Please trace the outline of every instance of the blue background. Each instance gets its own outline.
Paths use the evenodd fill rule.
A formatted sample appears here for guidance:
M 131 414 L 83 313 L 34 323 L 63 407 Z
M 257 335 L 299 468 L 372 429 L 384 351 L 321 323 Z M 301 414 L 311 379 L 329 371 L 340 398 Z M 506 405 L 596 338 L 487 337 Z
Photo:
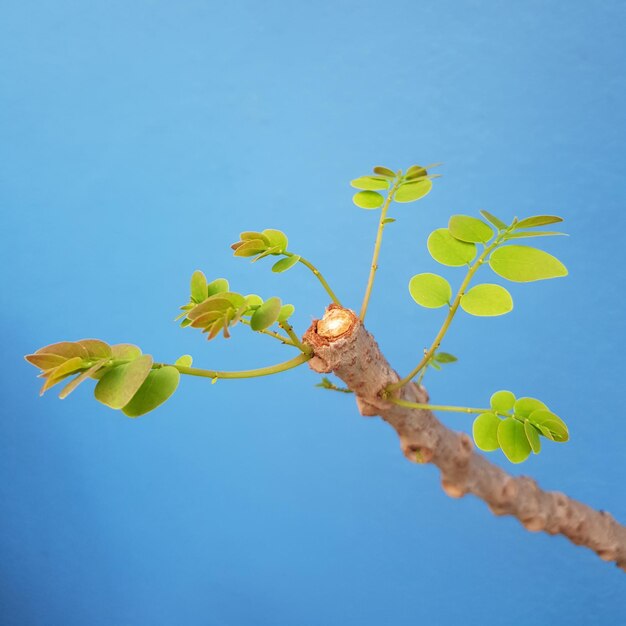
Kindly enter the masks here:
M 491 320 L 459 315 L 444 345 L 461 360 L 426 378 L 433 402 L 481 406 L 497 388 L 540 397 L 569 422 L 573 440 L 565 445 L 548 445 L 522 467 L 508 465 L 498 452 L 493 460 L 626 520 L 623 394 L 624 125 L 626 8 L 623 2 L 311 2 L 31 2 L 2 3 L 0 34 L 0 203 L 2 211 L 2 417 L 0 421 L 0 622 L 4 625 L 142 625 L 617 624 L 626 610 L 625 578 L 613 566 L 563 539 L 528 533 L 512 518 L 496 518 L 474 497 L 454 501 L 443 494 L 435 468 L 409 465 L 399 451 L 396 434 L 380 420 L 359 417 L 351 397 L 315 389 L 317 378 L 305 367 L 271 378 L 237 382 L 184 379 L 175 397 L 151 415 L 133 421 L 94 402 L 88 383 L 62 403 L 51 393 L 40 400 L 35 372 L 21 356 L 55 340 L 98 337 L 110 342 L 132 341 L 162 361 L 190 352 L 199 367 L 230 369 L 257 367 L 290 358 L 290 349 L 239 328 L 231 340 L 205 343 L 199 333 L 180 330 L 171 320 L 186 298 L 190 274 L 200 267 L 211 277 L 227 276 L 236 290 L 281 296 L 297 306 L 295 324 L 301 333 L 328 303 L 324 293 L 303 267 L 281 275 L 232 257 L 228 246 L 242 229 L 280 228 L 290 234 L 290 247 L 319 265 L 346 303 L 358 308 L 366 280 L 377 215 L 352 206 L 348 181 L 378 164 L 398 167 L 443 160 L 442 177 L 425 201 L 393 208 L 367 324 L 396 368 L 410 370 L 441 322 L 442 311 L 422 310 L 411 302 L 405 285 L 414 272 L 441 270 L 425 251 L 426 235 L 454 213 L 476 214 L 481 207 L 508 219 L 545 212 L 563 215 L 571 237 L 540 241 L 571 269 L 568 279 L 509 286 L 517 304 L 512 314 Z M 441 418 L 452 427 L 469 431 L 472 418 L 448 413 Z M 442 270 L 458 284 L 461 270 Z

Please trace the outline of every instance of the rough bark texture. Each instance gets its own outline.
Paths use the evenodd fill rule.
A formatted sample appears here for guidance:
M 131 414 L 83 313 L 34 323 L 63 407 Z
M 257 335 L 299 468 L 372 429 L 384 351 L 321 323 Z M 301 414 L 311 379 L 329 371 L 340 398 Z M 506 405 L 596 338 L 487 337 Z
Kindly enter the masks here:
M 404 408 L 381 398 L 379 394 L 386 386 L 400 379 L 382 354 L 376 342 L 352 311 L 331 304 L 322 320 L 315 320 L 303 340 L 313 348 L 314 356 L 309 362 L 311 368 L 318 373 L 334 373 L 355 393 L 358 409 L 363 416 L 380 416 L 397 431 L 405 457 L 414 462 L 434 464 L 440 469 L 443 489 L 449 496 L 458 498 L 470 492 L 485 501 L 495 515 L 514 515 L 529 530 L 564 535 L 574 543 L 594 550 L 603 560 L 613 561 L 626 572 L 626 527 L 621 525 L 607 512 L 595 510 L 559 492 L 543 491 L 532 478 L 511 476 L 475 451 L 471 438 L 466 434 L 452 431 L 442 424 L 431 411 Z M 398 397 L 410 401 L 424 403 L 428 402 L 427 392 L 411 382 L 398 392 Z

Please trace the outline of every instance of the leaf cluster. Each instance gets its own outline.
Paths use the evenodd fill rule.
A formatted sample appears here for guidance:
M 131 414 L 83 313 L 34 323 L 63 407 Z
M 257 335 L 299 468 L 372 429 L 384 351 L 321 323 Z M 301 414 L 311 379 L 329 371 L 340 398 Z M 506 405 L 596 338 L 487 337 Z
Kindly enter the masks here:
M 473 424 L 473 438 L 478 448 L 484 451 L 493 451 L 500 448 L 511 463 L 519 463 L 525 461 L 531 453 L 539 454 L 541 447 L 541 436 L 553 442 L 564 442 L 569 440 L 569 431 L 563 420 L 555 414 L 540 400 L 530 397 L 516 398 L 512 391 L 503 390 L 492 394 L 490 401 L 490 409 L 478 415 Z

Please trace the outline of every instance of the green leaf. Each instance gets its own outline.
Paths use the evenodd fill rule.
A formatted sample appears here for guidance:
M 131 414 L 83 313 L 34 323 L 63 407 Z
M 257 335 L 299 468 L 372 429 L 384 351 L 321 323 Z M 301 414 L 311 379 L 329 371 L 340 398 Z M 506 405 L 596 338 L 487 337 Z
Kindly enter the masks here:
M 379 190 L 388 189 L 390 184 L 387 178 L 370 176 L 363 176 L 351 181 L 350 185 L 354 188 L 362 190 L 369 190 L 374 191 Z
M 122 409 L 123 413 L 130 417 L 137 417 L 145 414 L 153 410 L 166 401 L 176 390 L 178 386 L 180 378 L 180 374 L 176 368 L 172 366 L 167 366 L 154 370 L 152 370 L 131 400 Z
M 531 447 L 534 454 L 539 454 L 541 447 L 541 443 L 537 429 L 526 419 L 524 422 L 524 430 Z
M 543 215 L 538 216 L 534 216 L 523 219 L 516 223 L 515 229 L 532 228 L 551 224 L 563 222 L 562 218 L 557 216 Z
M 257 308 L 263 304 L 263 299 L 256 294 L 250 294 L 245 296 L 245 302 L 249 308 Z
M 272 297 L 267 300 L 257 309 L 255 311 L 251 319 L 250 325 L 252 329 L 256 331 L 263 330 L 269 327 L 277 321 L 281 311 L 282 305 L 280 298 L 276 297 Z
M 95 339 L 84 339 L 77 342 L 80 345 L 86 350 L 90 359 L 109 359 L 112 355 L 111 347 L 105 342 Z
M 202 271 L 196 270 L 192 275 L 190 285 L 191 296 L 192 300 L 198 303 L 202 302 L 207 296 L 207 282 L 206 277 Z
M 373 172 L 376 174 L 394 179 L 396 177 L 396 173 L 392 170 L 383 166 L 377 166 L 373 168 Z
M 429 193 L 432 188 L 432 181 L 426 178 L 422 178 L 417 180 L 403 183 L 397 190 L 394 196 L 394 200 L 399 203 L 406 203 L 415 201 L 423 197 Z
M 495 226 L 497 229 L 502 230 L 506 229 L 508 227 L 506 223 L 501 220 L 494 215 L 484 210 L 480 210 L 481 215 Z
M 237 247 L 234 252 L 234 256 L 241 257 L 251 257 L 256 255 L 266 250 L 267 245 L 260 239 L 253 239 L 255 240 L 250 240 Z
M 119 344 L 111 345 L 112 356 L 113 360 L 130 361 L 134 360 L 138 358 L 142 355 L 142 350 L 137 346 L 132 344 L 124 343 Z
M 492 270 L 500 276 L 514 282 L 529 282 L 565 276 L 569 273 L 565 266 L 555 257 L 541 250 L 532 247 L 515 245 L 508 245 L 497 249 L 490 255 L 489 264 Z
M 279 273 L 285 272 L 292 267 L 297 264 L 301 257 L 297 255 L 292 256 L 283 258 L 276 262 L 272 267 L 272 272 Z
M 538 409 L 547 410 L 548 408 L 545 404 L 536 398 L 528 397 L 521 397 L 515 401 L 513 409 L 514 413 L 517 417 L 524 418 L 529 417 L 531 413 Z
M 114 367 L 103 376 L 95 387 L 94 393 L 97 400 L 114 409 L 122 409 L 130 401 L 146 379 L 151 370 L 153 360 L 150 355 L 144 355 L 126 364 Z
M 175 365 L 180 366 L 187 367 L 191 367 L 193 362 L 193 358 L 191 355 L 185 354 L 180 357 L 175 361 Z
M 449 303 L 452 296 L 451 286 L 446 279 L 438 275 L 430 273 L 422 273 L 414 276 L 410 279 L 409 286 L 409 291 L 413 299 L 422 306 L 429 308 L 438 308 Z
M 225 313 L 230 308 L 234 306 L 230 299 L 224 297 L 227 293 L 223 293 L 212 296 L 196 306 L 188 312 L 187 317 L 192 321 L 210 312 L 218 312 Z
M 40 395 L 43 395 L 46 391 L 60 382 L 72 374 L 83 368 L 83 359 L 77 356 L 69 359 L 57 367 L 51 370 L 47 370 L 44 375 L 46 379 L 40 391 Z
M 441 228 L 432 232 L 428 237 L 427 246 L 429 252 L 436 261 L 447 266 L 462 266 L 471 262 L 476 255 L 476 245 L 472 243 L 468 243 L 462 242 L 452 237 L 447 228 Z
M 417 165 L 411 165 L 407 170 L 405 175 L 405 179 L 414 179 L 427 176 L 428 173 L 425 167 Z
M 505 314 L 509 312 L 513 309 L 513 301 L 511 296 L 505 288 L 495 284 L 481 284 L 472 288 L 462 296 L 460 303 L 461 308 L 468 313 L 477 316 L 497 316 Z
M 513 417 L 510 417 L 501 421 L 498 427 L 497 438 L 499 444 L 508 460 L 513 463 L 520 463 L 527 459 L 531 451 L 531 447 L 524 429 L 524 425 Z
M 260 239 L 264 242 L 266 246 L 270 245 L 269 239 L 262 233 L 255 231 L 247 231 L 240 233 L 240 240 L 243 242 L 247 241 Z
M 277 250 L 274 254 L 278 254 L 282 253 L 287 250 L 288 244 L 288 239 L 284 232 L 274 229 L 264 229 L 263 234 L 270 240 L 270 247 L 271 247 Z
M 453 237 L 461 241 L 468 243 L 484 243 L 490 240 L 494 235 L 494 231 L 488 224 L 477 218 L 464 215 L 453 215 L 450 219 L 448 225 L 448 230 Z
M 558 416 L 546 409 L 537 409 L 530 414 L 527 419 L 531 424 L 539 429 L 547 438 L 557 442 L 564 442 L 569 440 L 569 432 L 567 426 Z
M 514 232 L 506 235 L 506 240 L 512 239 L 529 238 L 533 237 L 552 236 L 567 236 L 565 233 L 553 231 L 521 231 L 519 232 Z
M 90 368 L 84 371 L 66 385 L 59 394 L 59 399 L 64 399 L 83 382 L 87 379 L 94 376 L 97 372 L 105 366 L 108 360 L 107 358 L 102 358 L 102 359 L 93 364 Z
M 223 278 L 219 278 L 214 280 L 207 285 L 206 293 L 207 291 L 206 297 L 210 297 L 217 294 L 224 293 L 229 291 L 229 281 Z
M 294 305 L 290 304 L 284 304 L 281 308 L 277 321 L 280 322 L 284 322 L 288 320 L 292 316 L 295 311 Z
M 389 224 L 394 222 L 397 220 L 394 218 L 386 218 L 383 220 L 383 224 Z
M 479 415 L 474 421 L 472 431 L 474 440 L 478 448 L 484 451 L 492 451 L 497 450 L 500 446 L 498 439 L 498 432 L 501 421 L 494 413 L 487 412 Z
M 457 357 L 449 353 L 443 352 L 436 352 L 433 357 L 434 360 L 440 363 L 450 363 L 458 361 Z
M 374 191 L 360 191 L 353 196 L 353 201 L 356 206 L 365 209 L 375 209 L 380 207 L 384 202 L 383 196 Z
M 498 412 L 505 413 L 513 409 L 516 400 L 515 396 L 511 391 L 505 390 L 500 390 L 493 394 L 490 399 L 490 405 L 493 410 Z

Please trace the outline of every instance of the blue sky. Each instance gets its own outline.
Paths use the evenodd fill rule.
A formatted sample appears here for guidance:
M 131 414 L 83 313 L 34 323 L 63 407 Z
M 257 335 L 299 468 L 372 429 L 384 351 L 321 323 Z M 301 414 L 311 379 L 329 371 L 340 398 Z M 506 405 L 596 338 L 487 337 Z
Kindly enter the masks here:
M 572 438 L 513 468 L 497 453 L 492 460 L 626 520 L 623 397 L 623 250 L 625 59 L 623 3 L 543 2 L 316 2 L 5 2 L 0 23 L 0 178 L 3 355 L 0 433 L 0 622 L 12 625 L 197 625 L 474 624 L 613 624 L 626 610 L 622 576 L 612 566 L 561 538 L 525 532 L 516 520 L 495 517 L 475 498 L 451 500 L 442 493 L 436 469 L 406 463 L 392 431 L 378 419 L 359 417 L 352 398 L 314 388 L 319 378 L 305 367 L 275 377 L 237 382 L 184 379 L 176 395 L 156 412 L 134 421 L 95 402 L 87 384 L 65 401 L 39 395 L 35 372 L 21 356 L 55 340 L 99 337 L 111 343 L 131 341 L 164 362 L 190 352 L 200 368 L 248 369 L 290 358 L 286 348 L 246 332 L 209 344 L 170 321 L 187 297 L 188 277 L 199 267 L 211 278 L 226 276 L 238 291 L 280 296 L 296 305 L 295 326 L 301 334 L 328 303 L 324 293 L 302 267 L 276 276 L 266 264 L 233 259 L 229 247 L 241 230 L 280 228 L 290 236 L 290 247 L 316 263 L 350 307 L 361 304 L 375 232 L 376 214 L 353 207 L 348 181 L 380 163 L 395 168 L 437 161 L 445 163 L 432 193 L 420 203 L 393 206 L 367 323 L 390 361 L 401 373 L 411 369 L 441 323 L 441 311 L 419 309 L 407 295 L 408 278 L 418 272 L 441 270 L 425 251 L 426 236 L 455 213 L 476 214 L 483 208 L 507 219 L 540 213 L 562 214 L 569 237 L 544 242 L 571 270 L 568 279 L 509 286 L 516 303 L 512 314 L 492 320 L 459 315 L 444 345 L 460 362 L 425 379 L 434 403 L 480 406 L 497 388 L 542 398 L 569 422 Z M 440 416 L 452 428 L 470 431 L 470 418 L 452 414 Z

